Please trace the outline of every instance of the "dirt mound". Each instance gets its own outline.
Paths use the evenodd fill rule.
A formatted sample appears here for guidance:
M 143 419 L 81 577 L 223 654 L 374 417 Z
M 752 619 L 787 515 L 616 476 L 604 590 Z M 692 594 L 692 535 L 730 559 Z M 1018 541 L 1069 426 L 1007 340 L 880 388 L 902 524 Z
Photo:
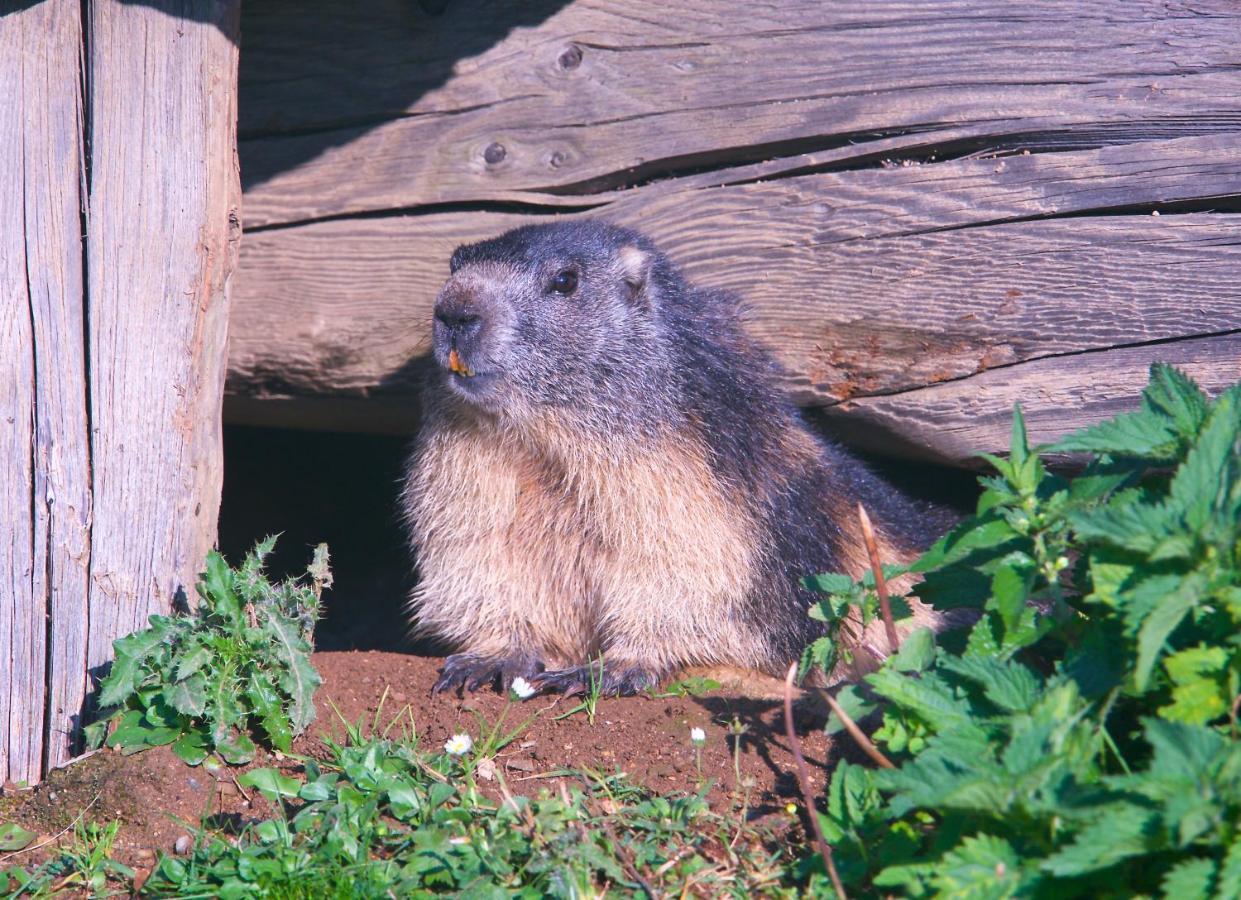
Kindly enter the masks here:
M 415 726 L 421 746 L 436 751 L 453 734 L 466 732 L 478 742 L 485 727 L 503 719 L 504 734 L 533 719 L 496 758 L 497 770 L 513 793 L 534 794 L 544 788 L 555 790 L 567 767 L 626 773 L 633 782 L 661 792 L 696 792 L 710 782 L 707 798 L 716 811 L 736 810 L 744 797 L 751 816 L 780 815 L 789 801 L 800 802 L 778 700 L 743 698 L 725 688 L 703 696 L 602 698 L 592 725 L 583 711 L 557 720 L 579 702 L 574 698 L 538 697 L 520 704 L 493 693 L 430 696 L 441 659 L 381 651 L 318 652 L 313 660 L 325 680 L 317 698 L 318 720 L 294 745 L 295 752 L 320 756 L 316 736 L 344 737 L 343 720 L 385 726 L 395 718 Z M 155 851 L 172 851 L 177 840 L 206 814 L 240 822 L 267 817 L 272 811 L 261 798 L 235 784 L 241 769 L 188 768 L 165 747 L 128 757 L 107 750 L 54 773 L 34 791 L 9 790 L 0 801 L 0 822 L 15 821 L 47 839 L 71 827 L 80 813 L 87 820 L 123 822 L 114 855 L 122 861 L 139 867 L 152 863 Z M 810 721 L 798 724 L 816 793 L 821 792 L 832 744 Z M 251 767 L 278 765 L 295 771 L 297 763 L 261 752 Z M 697 727 L 706 733 L 700 769 L 689 729 Z M 47 850 L 37 850 L 0 862 L 6 864 L 38 862 Z M 499 799 L 499 778 L 481 784 Z M 734 722 L 744 730 L 734 744 Z

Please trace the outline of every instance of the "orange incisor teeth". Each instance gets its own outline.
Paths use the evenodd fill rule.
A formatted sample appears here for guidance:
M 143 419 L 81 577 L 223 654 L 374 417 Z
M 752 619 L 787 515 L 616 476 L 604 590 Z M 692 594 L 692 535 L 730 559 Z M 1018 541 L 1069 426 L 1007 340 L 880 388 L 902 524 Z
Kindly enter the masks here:
M 448 358 L 449 369 L 453 372 L 468 377 L 474 373 L 461 361 L 458 351 L 454 348 L 450 350 Z

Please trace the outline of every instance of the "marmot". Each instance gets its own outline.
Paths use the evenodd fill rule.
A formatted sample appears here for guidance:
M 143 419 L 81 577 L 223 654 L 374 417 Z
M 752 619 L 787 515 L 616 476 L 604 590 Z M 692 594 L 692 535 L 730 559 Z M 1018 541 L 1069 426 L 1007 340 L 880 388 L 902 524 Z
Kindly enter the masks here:
M 907 559 L 922 542 L 915 532 L 921 511 L 846 452 L 814 434 L 778 383 L 776 362 L 742 329 L 740 303 L 731 294 L 692 287 L 650 240 L 636 232 L 592 220 L 523 227 L 455 251 L 434 308 L 433 345 L 438 371 L 425 392 L 423 426 L 411 457 L 403 502 L 420 579 L 410 602 L 416 628 L 460 649 L 448 658 L 434 690 L 499 683 L 504 689 L 519 675 L 541 689 L 581 690 L 601 657 L 604 693 L 635 693 L 683 667 L 726 664 L 779 675 L 819 632 L 806 612 L 818 596 L 801 584 L 804 575 L 841 570 L 858 576 L 869 566 L 854 511 L 860 499 L 879 524 L 885 560 Z

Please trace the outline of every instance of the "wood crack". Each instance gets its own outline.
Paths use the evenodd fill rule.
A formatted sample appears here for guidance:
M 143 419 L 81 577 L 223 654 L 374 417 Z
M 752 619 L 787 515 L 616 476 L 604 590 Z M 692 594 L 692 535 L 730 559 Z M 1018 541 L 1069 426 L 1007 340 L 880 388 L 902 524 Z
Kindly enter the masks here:
M 1106 346 L 1090 347 L 1061 352 L 1037 354 L 1007 363 L 998 363 L 961 376 L 944 378 L 931 384 L 921 384 L 905 388 L 868 392 L 861 391 L 849 397 L 821 404 L 824 408 L 830 408 L 858 400 L 870 398 L 890 398 L 913 394 L 942 385 L 965 382 L 985 374 L 1008 369 L 1013 369 L 1046 360 L 1064 359 L 1110 353 L 1117 351 L 1176 345 L 1194 341 L 1241 336 L 1241 327 L 1222 330 L 1193 333 L 1149 340 L 1111 344 Z

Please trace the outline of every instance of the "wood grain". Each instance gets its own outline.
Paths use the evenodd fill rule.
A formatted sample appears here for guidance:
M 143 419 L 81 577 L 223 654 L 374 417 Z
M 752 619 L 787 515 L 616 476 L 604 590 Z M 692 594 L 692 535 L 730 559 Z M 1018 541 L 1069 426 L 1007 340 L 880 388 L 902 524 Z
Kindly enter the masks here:
M 885 452 L 955 463 L 967 462 L 980 451 L 1007 447 L 1007 442 L 997 443 L 997 438 L 1010 432 L 1014 403 L 1022 406 L 1031 443 L 1051 443 L 1072 429 L 1093 424 L 1136 407 L 1135 394 L 1146 381 L 1150 364 L 1157 361 L 1177 365 L 1213 394 L 1241 380 L 1241 333 L 1140 347 L 1123 348 L 1040 359 L 898 394 L 847 401 L 826 411 L 852 442 Z M 893 439 L 903 440 L 903 446 L 892 447 Z
M 222 452 L 219 419 L 226 348 L 229 280 L 238 238 L 239 185 L 235 157 L 238 3 L 234 0 L 154 0 L 142 5 L 112 0 L 94 0 L 90 12 L 91 184 L 87 243 L 94 511 L 92 537 L 88 663 L 93 669 L 112 658 L 112 640 L 144 625 L 149 614 L 168 610 L 178 592 L 192 597 L 195 578 L 215 537 L 222 473 Z
M 89 563 L 90 498 L 82 294 L 81 191 L 79 58 L 82 45 L 78 2 L 51 0 L 0 19 L 0 88 L 7 97 L 0 133 L 13 137 L 0 142 L 0 184 L 2 188 L 0 239 L 0 357 L 10 362 L 0 368 L 0 443 L 5 463 L 0 469 L 0 658 L 0 781 L 37 781 L 45 761 L 57 766 L 68 759 L 76 718 L 82 709 L 87 680 L 85 658 L 87 571 Z
M 1217 138 L 1197 138 L 1066 153 L 802 176 L 734 187 L 671 191 L 629 190 L 596 216 L 645 229 L 696 283 L 736 291 L 751 306 L 751 327 L 790 371 L 789 385 L 801 403 L 826 406 L 848 398 L 901 391 L 1039 357 L 1224 332 L 1241 327 L 1241 305 L 1235 301 L 1241 253 L 1232 216 L 1207 213 L 1091 216 L 1101 210 L 1170 208 L 1194 193 L 1241 194 L 1241 144 Z M 430 306 L 453 246 L 538 218 L 505 213 L 458 212 L 405 217 L 348 219 L 253 233 L 248 237 L 239 274 L 229 391 L 249 397 L 368 397 L 402 391 L 400 367 L 425 347 Z M 377 428 L 392 429 L 396 420 L 376 408 Z
M 1070 149 L 1146 140 L 1235 133 L 1241 125 L 1234 47 L 1241 10 L 1224 0 L 1197 3 L 1112 0 L 1085 5 L 1067 0 L 1024 4 L 951 0 L 855 5 L 808 0 L 746 7 L 710 0 L 669 5 L 654 2 L 505 4 L 486 0 L 458 0 L 436 17 L 403 0 L 374 0 L 347 7 L 315 0 L 291 15 L 283 3 L 252 4 L 247 10 L 241 147 L 248 227 L 445 203 L 514 202 L 551 206 L 595 201 L 611 189 L 708 168 L 703 178 L 723 184 L 740 174 L 721 170 L 747 165 L 769 175 L 811 166 L 857 169 L 887 157 L 939 158 L 968 152 Z
M 66 763 L 77 751 L 92 677 L 112 658 L 112 641 L 144 625 L 149 613 L 167 611 L 178 591 L 189 592 L 215 534 L 222 464 L 219 420 L 226 352 L 228 278 L 235 264 L 239 194 L 235 149 L 237 3 L 208 0 L 130 4 L 115 0 L 46 0 L 0 18 L 0 212 L 0 416 L 0 705 L 0 781 L 38 782 L 48 768 Z

